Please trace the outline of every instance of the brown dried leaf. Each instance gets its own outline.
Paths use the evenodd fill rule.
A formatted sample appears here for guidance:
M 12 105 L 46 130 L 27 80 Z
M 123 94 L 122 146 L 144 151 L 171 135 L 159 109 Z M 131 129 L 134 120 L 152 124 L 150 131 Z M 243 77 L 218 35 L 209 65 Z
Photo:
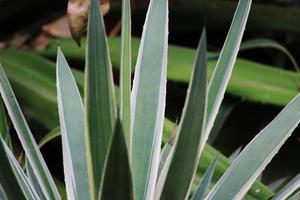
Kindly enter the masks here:
M 72 35 L 71 34 L 69 27 L 68 19 L 67 15 L 65 15 L 60 18 L 56 19 L 56 20 L 51 22 L 51 23 L 44 25 L 42 29 L 44 33 L 48 34 L 48 35 L 60 38 L 68 38 Z
M 38 50 L 42 50 L 46 48 L 49 43 L 51 38 L 48 34 L 42 33 L 39 35 L 30 43 L 29 48 L 31 49 Z
M 86 32 L 88 16 L 89 4 L 90 6 L 90 0 L 69 0 L 68 5 L 68 15 L 69 25 L 72 37 L 77 43 L 80 47 L 80 40 L 82 35 Z M 104 16 L 109 10 L 110 6 L 108 0 L 102 0 L 100 1 L 101 7 L 101 12 Z

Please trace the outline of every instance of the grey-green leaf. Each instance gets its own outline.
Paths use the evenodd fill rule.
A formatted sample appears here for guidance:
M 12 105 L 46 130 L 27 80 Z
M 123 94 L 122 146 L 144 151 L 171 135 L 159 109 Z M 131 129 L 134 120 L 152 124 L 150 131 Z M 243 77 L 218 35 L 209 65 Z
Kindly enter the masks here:
M 87 165 L 84 128 L 84 113 L 83 106 L 80 94 L 70 68 L 61 50 L 58 48 L 57 61 L 57 92 L 59 113 L 62 141 L 64 171 L 68 199 L 90 199 L 89 181 L 87 169 Z
M 197 189 L 192 198 L 192 200 L 203 200 L 207 192 L 209 186 L 211 182 L 213 174 L 214 173 L 217 162 L 217 158 L 215 158 L 211 163 L 207 170 L 206 171 L 202 178 L 198 188 Z
M 117 119 L 115 131 L 113 139 L 110 150 L 109 158 L 108 158 L 105 176 L 103 190 L 101 199 L 106 200 L 116 200 L 120 199 L 125 200 L 133 200 L 133 188 L 131 174 L 131 170 L 128 152 L 124 133 L 123 133 L 121 121 Z
M 295 194 L 288 198 L 288 200 L 299 200 L 300 198 L 300 191 L 296 192 Z
M 6 196 L 9 199 L 25 199 L 32 200 L 39 199 L 34 189 L 30 184 L 26 176 L 10 151 L 8 147 L 2 138 L 0 136 L 0 158 L 1 162 L 0 169 L 0 180 L 1 186 L 2 186 Z
M 159 164 L 160 147 L 162 138 L 162 131 L 164 119 L 165 104 L 166 86 L 167 56 L 168 32 L 168 1 L 164 0 L 151 0 L 148 10 L 138 56 L 133 85 L 133 90 L 131 96 L 131 116 L 132 144 L 132 160 L 133 174 L 134 192 L 135 198 L 140 200 L 145 199 L 152 199 L 154 195 L 156 181 Z
M 223 98 L 225 93 L 226 88 L 230 79 L 240 45 L 246 24 L 250 9 L 252 0 L 240 0 L 237 8 L 228 34 L 215 68 L 208 87 L 208 102 L 207 111 L 206 132 L 207 138 L 212 128 Z
M 9 136 L 8 127 L 8 125 L 6 115 L 3 103 L 2 102 L 1 100 L 0 103 L 0 135 L 6 142 Z
M 275 195 L 276 196 L 271 199 L 273 200 L 279 200 L 286 199 L 298 189 L 300 188 L 300 174 L 299 174 L 291 180 L 279 193 Z
M 203 149 L 207 138 L 203 138 L 205 122 L 206 106 L 207 70 L 206 43 L 206 33 L 203 31 L 199 44 L 193 72 L 189 86 L 184 108 L 177 134 L 178 134 L 178 138 L 175 142 L 175 150 L 162 195 L 162 199 L 168 199 L 172 200 L 181 199 L 185 199 L 189 194 L 196 168 L 201 152 Z
M 55 128 L 49 132 L 40 140 L 38 144 L 39 148 L 41 148 L 46 144 L 52 140 L 60 136 L 60 127 L 57 127 Z
M 26 173 L 28 178 L 28 180 L 30 183 L 32 185 L 39 196 L 40 198 L 40 200 L 47 200 L 44 195 L 42 190 L 36 178 L 32 168 L 29 163 L 27 158 L 25 158 Z
M 224 199 L 224 200 L 241 199 L 249 189 L 253 183 L 280 148 L 291 134 L 298 124 L 300 120 L 300 95 L 297 95 L 278 115 L 275 119 L 258 134 L 244 149 L 217 183 L 214 187 L 207 199 L 211 200 Z
M 171 163 L 174 153 L 175 148 L 174 147 L 174 143 L 177 138 L 175 140 L 175 136 L 171 136 L 171 138 L 164 146 L 161 152 L 160 159 L 158 174 L 158 176 L 156 186 L 155 195 L 154 199 L 157 200 L 159 200 L 164 187 L 164 186 Z
M 18 104 L 5 73 L 0 63 L 0 89 L 2 97 L 8 111 L 10 117 L 15 128 L 21 143 L 36 176 L 39 183 L 47 199 L 60 199 L 60 197 L 52 177 L 40 152 L 32 134 L 24 117 Z
M 122 0 L 122 28 L 121 51 L 120 74 L 120 116 L 124 131 L 129 152 L 130 152 L 131 144 L 130 120 L 130 105 L 131 83 L 131 17 L 130 4 L 130 0 Z
M 88 24 L 87 41 L 86 57 L 84 103 L 85 107 L 85 114 L 86 142 L 89 178 L 91 181 L 90 187 L 92 199 L 98 199 L 99 192 L 101 192 L 102 183 L 104 175 L 104 171 L 105 163 L 107 159 L 109 150 L 109 146 L 111 142 L 114 130 L 116 114 L 116 109 L 114 91 L 112 71 L 111 63 L 108 48 L 106 35 L 103 18 L 100 13 L 99 8 L 99 0 L 91 0 L 90 12 Z
M 282 53 L 286 55 L 293 65 L 297 72 L 298 71 L 299 73 L 299 66 L 296 60 L 293 56 L 289 51 L 288 49 L 287 49 L 279 43 L 275 41 L 269 39 L 261 38 L 256 38 L 254 39 L 248 40 L 242 43 L 240 47 L 240 51 L 245 50 L 257 48 L 272 48 L 282 52 Z

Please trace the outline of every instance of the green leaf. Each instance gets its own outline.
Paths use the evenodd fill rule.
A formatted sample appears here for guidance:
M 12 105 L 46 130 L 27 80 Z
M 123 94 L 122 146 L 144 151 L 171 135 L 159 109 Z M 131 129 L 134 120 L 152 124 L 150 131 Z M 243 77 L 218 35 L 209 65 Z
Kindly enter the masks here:
M 110 150 L 109 157 L 107 163 L 106 172 L 104 182 L 102 199 L 107 200 L 105 199 L 126 200 L 133 200 L 133 191 L 131 175 L 131 169 L 130 165 L 129 156 L 124 135 L 121 122 L 117 119 L 115 131 L 113 139 Z
M 292 71 L 280 69 L 275 66 L 260 63 L 249 60 L 238 58 L 235 63 L 235 66 L 230 80 L 226 92 L 231 95 L 240 97 L 246 100 L 270 104 L 274 105 L 285 106 L 299 92 L 298 88 L 299 84 L 300 74 Z M 168 79 L 174 81 L 187 84 L 190 80 L 190 75 L 193 68 L 195 53 L 197 52 L 193 49 L 174 45 L 169 45 L 168 52 L 168 71 L 167 75 Z M 71 39 L 61 39 L 60 44 L 66 56 L 67 57 L 73 60 L 84 61 L 84 51 L 78 48 Z M 120 66 L 120 38 L 116 37 L 109 38 L 109 42 L 113 67 L 118 70 Z M 50 58 L 55 58 L 56 54 L 57 39 L 51 41 L 46 49 L 39 53 Z M 140 39 L 132 37 L 132 61 L 136 60 Z M 216 60 L 208 61 L 208 72 L 209 78 L 212 73 L 216 64 Z M 8 51 L 6 48 L 5 52 L 0 50 L 0 60 L 7 62 L 7 55 L 4 53 Z
M 212 177 L 215 170 L 216 164 L 218 159 L 216 157 L 212 162 L 203 176 L 198 188 L 197 187 L 197 191 L 194 194 L 192 198 L 192 200 L 203 200 L 207 192 L 209 186 L 211 182 Z
M 39 184 L 38 183 L 37 179 L 34 174 L 34 172 L 27 158 L 25 158 L 26 173 L 28 178 L 29 183 L 34 187 L 34 188 L 41 200 L 47 200 L 44 195 L 42 190 Z
M 69 66 L 63 54 L 60 49 L 58 49 L 57 62 L 57 90 L 59 114 L 61 131 L 62 141 L 63 155 L 64 173 L 68 198 L 69 199 L 90 199 L 89 188 L 89 180 L 87 168 L 84 126 L 84 113 L 83 106 L 80 94 L 76 85 L 76 83 Z
M 248 40 L 242 43 L 240 47 L 240 51 L 249 50 L 247 49 L 264 48 L 272 48 L 282 52 L 282 53 L 286 55 L 293 65 L 297 72 L 299 72 L 299 66 L 296 60 L 293 56 L 289 51 L 289 50 L 277 42 L 269 39 L 261 38 L 256 38 L 254 39 Z
M 3 200 L 8 200 L 8 197 L 7 197 L 5 192 L 0 182 L 0 199 Z
M 0 158 L 1 162 L 0 169 L 0 182 L 6 195 L 8 199 L 27 199 L 32 200 L 39 199 L 37 194 L 32 186 L 29 182 L 26 176 L 10 151 L 8 147 L 2 138 L 0 136 Z
M 167 59 L 168 29 L 168 2 L 164 0 L 151 0 L 148 10 L 144 27 L 135 73 L 131 98 L 131 108 L 132 148 L 132 162 L 133 172 L 134 194 L 136 199 L 153 199 L 154 193 L 159 163 L 159 158 L 165 107 L 166 83 Z
M 170 158 L 174 151 L 173 148 L 174 150 L 175 135 L 171 136 L 171 137 L 168 142 L 166 142 L 160 154 L 160 160 L 158 172 L 158 177 L 160 177 L 160 175 L 166 166 L 166 165 L 170 159 Z
M 237 148 L 233 153 L 232 152 L 228 158 L 232 163 L 238 156 L 241 152 L 242 151 L 242 147 Z
M 32 134 L 20 109 L 10 85 L 3 69 L 2 65 L 0 63 L 0 91 L 10 117 L 15 128 L 21 143 L 32 167 L 39 183 L 47 199 L 60 199 L 58 192 L 50 173 L 42 156 L 40 152 Z
M 158 174 L 157 182 L 156 184 L 155 195 L 154 199 L 157 200 L 159 200 L 164 187 L 164 186 L 167 176 L 171 163 L 174 153 L 175 148 L 174 147 L 174 142 L 178 139 L 174 137 L 176 136 L 171 136 L 170 140 L 165 144 L 161 152 L 160 159 Z
M 85 118 L 87 150 L 88 169 L 89 179 L 93 182 L 90 184 L 91 196 L 92 199 L 98 199 L 99 191 L 101 194 L 101 189 L 104 176 L 105 163 L 107 159 L 110 145 L 114 130 L 116 114 L 116 109 L 114 93 L 114 89 L 112 71 L 109 54 L 103 18 L 102 17 L 99 10 L 99 4 L 98 0 L 91 0 L 91 7 L 88 25 L 86 57 L 85 80 L 85 96 L 84 94 L 85 102 Z
M 121 50 L 120 73 L 120 116 L 123 127 L 124 132 L 126 136 L 126 140 L 129 152 L 130 152 L 131 144 L 130 120 L 130 105 L 131 83 L 131 17 L 130 4 L 130 0 L 122 0 L 122 29 Z
M 0 59 L 6 63 L 5 70 L 9 72 L 8 77 L 14 84 L 14 89 L 22 102 L 24 109 L 28 110 L 27 116 L 44 124 L 51 129 L 52 129 L 58 126 L 57 111 L 56 91 L 51 88 L 56 88 L 55 79 L 55 65 L 52 61 L 46 65 L 45 59 L 31 53 L 25 52 L 21 52 L 17 50 L 12 50 L 6 49 L 5 51 L 0 49 Z M 216 151 L 212 146 L 206 145 L 201 156 L 201 159 L 198 166 L 197 177 L 198 181 L 203 173 L 204 174 L 210 163 L 220 152 Z M 260 198 L 267 199 L 274 195 L 274 193 L 259 181 L 256 181 L 249 191 L 249 194 L 259 199 Z M 266 74 L 271 73 L 271 77 L 275 77 L 281 81 L 285 80 L 289 76 L 285 76 L 292 74 L 290 79 L 297 78 L 299 75 L 281 70 L 277 70 L 278 74 L 277 75 L 273 73 L 269 69 L 274 69 L 267 67 L 262 67 L 258 70 L 255 65 L 248 65 L 244 65 L 250 69 L 255 68 L 257 74 Z M 223 155 L 218 157 L 219 158 L 213 180 L 217 181 L 230 165 L 230 161 Z M 163 129 L 164 133 L 163 137 L 165 143 L 168 141 L 174 129 L 174 123 L 165 118 L 164 126 Z M 83 73 L 73 69 L 72 71 L 79 72 L 74 74 L 79 87 L 83 88 L 82 81 L 83 83 Z M 180 55 L 190 55 L 190 50 L 185 48 L 177 54 L 176 58 Z M 42 79 L 51 78 L 51 81 L 44 82 L 32 77 L 42 77 Z M 170 67 L 175 65 L 177 64 L 173 62 Z M 54 72 L 54 78 L 52 78 L 52 71 Z M 279 97 L 287 97 L 283 95 L 279 95 Z M 42 71 L 37 75 L 38 70 Z M 50 115 L 44 115 L 45 112 Z M 179 48 L 175 48 L 176 52 Z M 29 75 L 32 79 L 28 79 Z M 263 68 L 265 71 L 260 71 Z M 36 70 L 33 66 L 37 67 Z M 281 77 L 286 77 L 282 79 Z
M 252 0 L 240 0 L 238 5 L 228 34 L 219 58 L 209 83 L 208 90 L 207 120 L 206 123 L 206 136 L 207 138 L 212 128 L 219 109 L 227 87 L 235 62 L 246 24 L 250 9 Z
M 193 70 L 191 81 L 189 86 L 184 108 L 177 134 L 179 139 L 175 141 L 175 150 L 162 194 L 162 199 L 170 199 L 174 200 L 179 199 L 186 199 L 191 188 L 192 182 L 197 166 L 199 158 L 207 139 L 203 137 L 206 113 L 206 103 L 207 71 L 206 42 L 206 33 L 203 31 L 199 44 L 197 55 L 195 61 L 194 72 Z
M 60 136 L 61 132 L 60 134 L 60 127 L 57 127 L 55 128 L 48 133 L 40 140 L 38 144 L 39 148 L 41 148 L 46 144 L 52 140 Z
M 300 188 L 300 174 L 299 174 L 291 180 L 283 189 L 272 198 L 272 200 L 279 200 L 286 199 L 297 190 Z
M 207 142 L 212 145 L 217 138 L 219 134 L 220 133 L 223 126 L 226 121 L 226 120 L 229 116 L 237 104 L 237 103 L 222 102 L 222 105 L 221 105 L 215 120 L 214 125 L 212 129 L 209 134 L 209 137 Z
M 287 199 L 290 200 L 299 200 L 300 198 L 300 191 L 297 192 L 297 193 L 293 195 L 289 198 Z
M 298 95 L 285 107 L 271 123 L 267 126 L 251 141 L 234 161 L 230 167 L 225 173 L 215 186 L 207 199 L 241 199 L 246 193 L 259 175 L 291 134 L 298 124 L 300 120 L 300 113 L 299 109 L 300 105 L 300 95 Z
M 241 51 L 239 52 L 252 49 L 263 48 L 269 48 L 277 50 L 281 52 L 286 55 L 291 62 L 296 71 L 300 72 L 299 71 L 299 66 L 296 60 L 293 55 L 289 52 L 289 50 L 279 43 L 273 40 L 262 38 L 255 38 L 243 42 L 241 43 L 239 51 Z M 216 59 L 219 57 L 219 53 L 211 53 L 208 57 L 208 59 L 212 59 L 210 60 Z
M 0 136 L 6 140 L 8 138 L 9 134 L 8 129 L 8 125 L 5 111 L 2 101 L 0 101 Z
M 7 120 L 4 106 L 2 101 L 0 101 L 0 138 L 1 136 L 8 145 L 9 145 L 10 149 L 12 149 L 12 145 L 9 131 L 9 126 Z

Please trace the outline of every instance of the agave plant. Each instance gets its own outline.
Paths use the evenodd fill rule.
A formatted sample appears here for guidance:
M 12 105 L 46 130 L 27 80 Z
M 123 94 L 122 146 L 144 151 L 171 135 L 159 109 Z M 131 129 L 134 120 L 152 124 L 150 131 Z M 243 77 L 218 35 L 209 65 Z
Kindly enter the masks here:
M 91 0 L 87 37 L 84 100 L 84 105 L 72 72 L 61 50 L 58 47 L 56 72 L 58 107 L 62 140 L 66 198 L 71 200 L 102 199 L 195 199 L 209 199 L 220 200 L 243 199 L 253 183 L 293 131 L 300 121 L 300 96 L 296 96 L 279 114 L 276 118 L 251 141 L 237 157 L 221 179 L 209 190 L 217 158 L 213 161 L 196 190 L 192 190 L 195 174 L 199 159 L 212 128 L 222 101 L 237 55 L 245 27 L 252 0 L 240 0 L 233 21 L 213 74 L 208 85 L 206 59 L 206 34 L 204 29 L 200 40 L 183 113 L 175 133 L 161 150 L 165 106 L 168 34 L 168 2 L 164 0 L 151 0 L 146 19 L 136 66 L 133 86 L 131 92 L 131 58 L 130 5 L 128 0 L 123 0 L 120 94 L 119 104 L 116 103 L 112 70 L 103 20 L 100 13 L 97 0 Z M 26 155 L 25 172 L 16 160 L 7 142 L 7 125 L 5 117 L 1 115 L 2 122 L 0 148 L 0 199 L 62 199 L 58 187 L 50 173 L 34 138 L 28 126 L 17 102 L 4 71 L 0 64 L 0 91 L 7 110 Z M 273 198 L 278 199 L 289 198 L 299 187 L 299 175 Z M 291 198 L 297 198 L 294 194 Z

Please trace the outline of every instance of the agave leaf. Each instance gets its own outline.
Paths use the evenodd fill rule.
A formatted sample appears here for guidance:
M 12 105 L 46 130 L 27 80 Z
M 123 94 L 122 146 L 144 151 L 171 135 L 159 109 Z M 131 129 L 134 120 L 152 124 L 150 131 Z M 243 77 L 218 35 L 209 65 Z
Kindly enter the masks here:
M 8 198 L 3 188 L 1 182 L 0 185 L 0 199 L 3 200 L 8 200 Z
M 300 198 L 300 191 L 299 191 L 293 195 L 292 196 L 287 199 L 289 200 L 299 200 Z
M 240 147 L 236 149 L 228 158 L 232 163 L 238 156 L 242 150 L 242 147 Z
M 299 174 L 291 180 L 283 189 L 272 198 L 272 200 L 279 200 L 286 199 L 298 189 L 300 188 L 300 174 Z
M 10 136 L 9 131 L 9 126 L 7 120 L 4 106 L 2 101 L 0 101 L 0 138 L 1 136 L 8 145 L 9 145 L 10 149 L 12 149 L 12 145 Z
M 5 192 L 7 198 L 10 199 L 27 199 L 32 200 L 39 199 L 34 189 L 28 181 L 27 177 L 26 176 L 10 151 L 8 147 L 2 138 L 0 136 L 0 158 L 1 162 L 0 169 L 0 182 Z
M 48 133 L 40 140 L 38 144 L 39 148 L 41 148 L 46 144 L 52 140 L 56 138 L 61 135 L 60 131 L 60 127 L 57 127 L 55 128 Z
M 211 182 L 212 177 L 215 170 L 216 164 L 218 159 L 216 157 L 212 162 L 203 176 L 198 188 L 197 187 L 197 191 L 194 194 L 192 198 L 192 200 L 200 200 L 204 199 L 204 197 L 207 192 L 209 186 Z
M 38 182 L 35 176 L 32 168 L 29 163 L 27 158 L 25 158 L 26 173 L 28 178 L 29 183 L 33 186 L 38 195 L 41 200 L 47 200 L 44 195 L 40 186 L 38 183 Z
M 6 140 L 7 139 L 9 134 L 8 133 L 8 125 L 6 116 L 4 107 L 2 101 L 0 101 L 0 136 Z
M 175 143 L 175 150 L 162 194 L 162 199 L 184 199 L 188 196 L 201 152 L 203 149 L 207 138 L 203 138 L 203 132 L 205 124 L 206 110 L 207 67 L 206 62 L 207 62 L 206 51 L 206 33 L 203 31 L 199 44 L 195 65 L 188 91 L 182 116 L 177 133 L 178 135 L 178 139 Z
M 166 164 L 170 158 L 171 155 L 174 148 L 172 147 L 174 147 L 174 143 L 176 139 L 175 140 L 175 135 L 171 136 L 171 137 L 168 142 L 166 142 L 160 154 L 160 160 L 158 172 L 158 177 L 159 177 Z
M 164 0 L 151 0 L 149 6 L 145 22 L 135 73 L 131 98 L 131 108 L 132 150 L 132 161 L 133 173 L 134 193 L 136 199 L 153 199 L 154 193 L 159 163 L 159 158 L 165 107 L 166 83 L 167 59 L 168 29 L 168 2 Z
M 300 95 L 298 95 L 279 113 L 277 117 L 256 136 L 244 149 L 217 183 L 207 199 L 240 199 L 244 196 L 255 180 L 263 170 L 291 134 L 298 124 L 300 120 L 300 113 L 299 109 L 300 103 Z
M 116 110 L 112 70 L 108 48 L 104 22 L 98 8 L 99 4 L 98 0 L 92 0 L 88 25 L 87 44 L 86 54 L 85 85 L 85 96 L 84 94 L 85 112 L 86 141 L 89 178 L 91 181 L 90 187 L 92 199 L 97 199 L 98 193 L 101 192 L 102 182 L 104 175 L 105 162 L 108 156 L 109 148 L 112 138 L 114 130 L 116 114 Z
M 58 192 L 50 173 L 42 156 L 31 132 L 21 111 L 7 78 L 5 73 L 1 64 L 0 65 L 0 82 L 1 80 L 0 88 L 1 94 L 7 109 L 10 117 L 15 128 L 21 143 L 32 167 L 39 183 L 46 197 L 50 199 L 60 199 Z
M 296 60 L 289 50 L 284 47 L 284 46 L 277 42 L 276 41 L 264 38 L 254 38 L 256 39 L 251 39 L 243 42 L 241 43 L 239 51 L 243 51 L 252 49 L 263 48 L 269 48 L 277 50 L 281 52 L 287 56 L 287 57 L 291 62 L 294 68 L 299 72 L 299 66 Z M 208 59 L 216 59 L 219 57 L 219 53 L 211 53 L 208 57 Z
M 117 119 L 115 131 L 113 139 L 111 146 L 105 174 L 104 184 L 103 189 L 103 193 L 101 199 L 116 199 L 129 200 L 133 199 L 133 191 L 131 175 L 131 169 L 129 160 L 129 156 L 126 144 L 125 136 L 122 129 L 122 125 L 119 119 L 118 121 Z
M 27 116 L 28 116 L 46 125 L 51 129 L 58 126 L 57 113 L 57 105 L 56 90 L 52 90 L 56 88 L 55 79 L 55 64 L 40 57 L 41 56 L 26 52 L 21 52 L 17 50 L 7 49 L 5 50 L 0 50 L 0 59 L 6 63 L 5 68 L 8 73 L 8 76 L 14 85 L 14 89 L 24 105 L 24 109 L 28 110 Z M 211 162 L 211 161 L 220 153 L 209 145 L 206 145 L 201 157 L 202 157 L 198 169 L 197 177 L 201 176 L 206 170 Z M 275 194 L 260 182 L 255 182 L 248 193 L 257 198 L 264 198 L 268 199 Z M 214 177 L 214 181 L 217 181 L 229 166 L 230 164 L 229 160 L 224 156 L 220 156 L 219 159 Z M 167 142 L 174 128 L 174 124 L 169 120 L 165 118 L 164 127 L 164 141 Z M 83 73 L 73 70 L 75 77 L 78 84 L 79 88 L 83 88 Z M 272 73 L 271 77 L 275 76 L 278 78 L 286 75 L 285 71 L 279 69 L 281 76 L 277 76 Z M 43 79 L 51 79 L 51 81 L 44 82 L 34 78 L 39 77 Z M 186 49 L 183 49 L 179 55 L 184 54 L 185 56 Z M 267 66 L 263 69 L 269 69 Z M 37 72 L 41 72 L 37 76 Z M 32 79 L 28 79 L 29 75 Z M 46 111 L 49 115 L 45 115 Z M 249 67 L 251 66 L 247 65 L 245 66 Z
M 220 133 L 223 126 L 226 121 L 226 120 L 229 116 L 235 107 L 236 105 L 236 103 L 223 102 L 219 110 L 219 112 L 216 117 L 214 125 L 210 133 L 209 132 L 209 137 L 207 142 L 212 145 L 217 138 Z
M 287 176 L 283 177 L 274 181 L 273 181 L 266 186 L 272 190 L 272 191 L 277 192 L 281 189 L 282 189 L 285 184 L 289 178 L 290 177 Z
M 155 195 L 154 199 L 157 200 L 159 200 L 164 187 L 165 182 L 171 163 L 174 153 L 175 148 L 174 147 L 174 142 L 179 138 L 175 138 L 175 136 L 171 136 L 171 138 L 164 146 L 161 153 L 160 158 L 159 168 L 158 173 L 158 177 L 156 185 Z
M 240 51 L 257 48 L 272 48 L 282 52 L 282 53 L 286 55 L 291 62 L 295 69 L 299 72 L 299 66 L 296 60 L 293 56 L 289 51 L 288 49 L 287 49 L 279 43 L 275 41 L 269 39 L 261 38 L 256 38 L 254 39 L 248 40 L 242 43 L 240 47 Z
M 235 62 L 246 24 L 250 9 L 252 0 L 240 0 L 235 13 L 231 26 L 223 47 L 215 68 L 209 83 L 208 90 L 207 120 L 206 123 L 206 136 L 207 138 L 212 128 L 219 109 L 227 87 Z
M 122 0 L 122 29 L 121 50 L 120 73 L 120 116 L 123 127 L 124 132 L 126 136 L 126 140 L 129 152 L 130 152 L 131 143 L 130 120 L 130 104 L 131 82 L 131 21 L 130 0 Z
M 65 177 L 68 199 L 90 199 L 89 188 L 89 180 L 87 172 L 85 140 L 84 129 L 84 113 L 82 101 L 75 80 L 64 56 L 60 49 L 58 49 L 57 62 L 57 90 L 59 114 L 61 130 L 63 154 L 64 173 Z

